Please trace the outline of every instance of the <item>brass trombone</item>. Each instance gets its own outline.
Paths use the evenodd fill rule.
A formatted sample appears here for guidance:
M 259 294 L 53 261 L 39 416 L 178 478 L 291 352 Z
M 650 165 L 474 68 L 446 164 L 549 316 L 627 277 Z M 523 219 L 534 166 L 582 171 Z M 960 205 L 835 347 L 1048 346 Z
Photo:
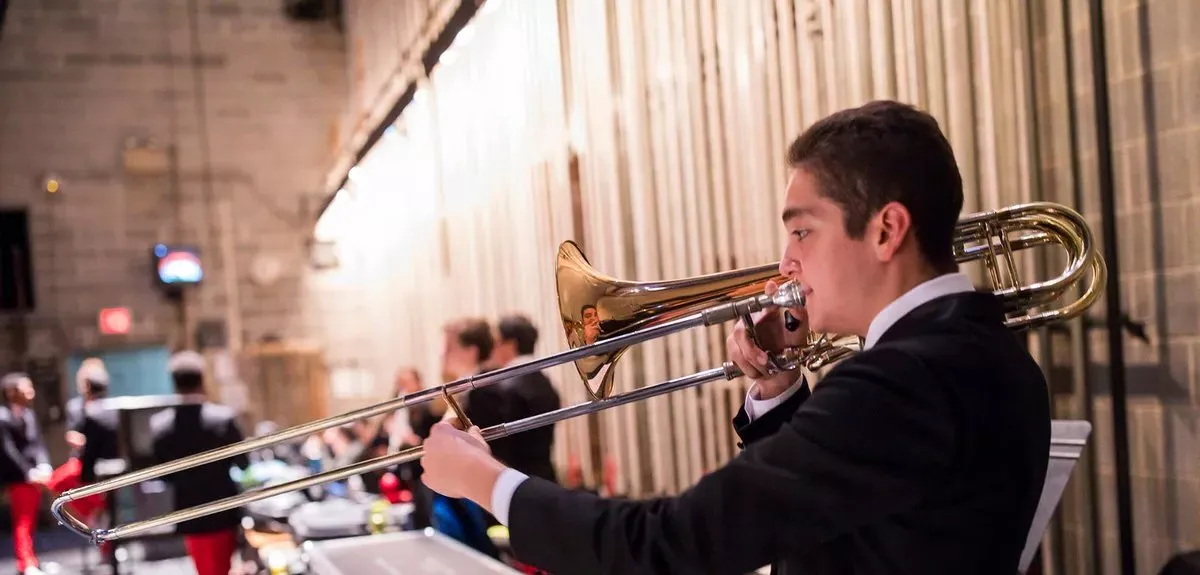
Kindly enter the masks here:
M 92 529 L 64 509 L 70 501 L 103 493 L 309 435 L 319 431 L 443 397 L 457 410 L 454 394 L 573 361 L 592 401 L 481 430 L 487 441 L 721 379 L 730 380 L 742 375 L 732 363 L 613 396 L 613 365 L 630 346 L 694 327 L 716 325 L 735 320 L 749 321 L 752 313 L 774 307 L 801 307 L 804 302 L 800 287 L 787 281 L 771 297 L 762 292 L 767 281 L 780 278 L 775 264 L 664 282 L 634 282 L 618 280 L 595 272 L 575 243 L 564 242 L 558 251 L 557 284 L 560 313 L 571 349 L 525 363 L 496 370 L 287 429 L 64 492 L 52 502 L 51 510 L 60 523 L 94 543 L 118 540 L 283 494 L 418 459 L 424 454 L 420 446 L 293 481 L 267 486 L 203 505 L 104 529 Z M 1007 324 L 1014 329 L 1028 329 L 1079 316 L 1097 300 L 1108 273 L 1085 220 L 1076 212 L 1064 206 L 1044 202 L 1018 205 L 967 216 L 958 222 L 954 251 L 960 263 L 982 259 L 993 289 L 1006 305 Z M 806 346 L 770 354 L 775 369 L 818 368 L 853 353 L 862 346 L 859 337 L 812 333 Z M 1057 278 L 1022 284 L 1013 253 L 1046 244 L 1058 244 L 1066 253 L 1066 264 Z M 1059 307 L 1042 310 L 1086 277 L 1088 281 L 1078 298 Z

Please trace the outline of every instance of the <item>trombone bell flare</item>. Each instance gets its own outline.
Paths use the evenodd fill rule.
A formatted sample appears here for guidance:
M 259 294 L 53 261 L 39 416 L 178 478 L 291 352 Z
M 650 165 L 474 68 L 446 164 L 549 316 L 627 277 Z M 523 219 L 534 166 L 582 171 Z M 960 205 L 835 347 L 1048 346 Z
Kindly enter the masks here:
M 591 264 L 575 241 L 564 241 L 557 250 L 556 285 L 561 320 L 569 347 L 574 349 L 642 330 L 708 308 L 762 293 L 767 281 L 774 279 L 781 284 L 788 279 L 779 274 L 777 265 L 772 264 L 681 279 L 655 282 L 637 282 L 617 279 L 598 272 Z M 628 348 L 622 347 L 610 351 L 586 357 L 573 363 L 592 400 L 603 399 L 611 393 L 615 372 L 613 367 Z

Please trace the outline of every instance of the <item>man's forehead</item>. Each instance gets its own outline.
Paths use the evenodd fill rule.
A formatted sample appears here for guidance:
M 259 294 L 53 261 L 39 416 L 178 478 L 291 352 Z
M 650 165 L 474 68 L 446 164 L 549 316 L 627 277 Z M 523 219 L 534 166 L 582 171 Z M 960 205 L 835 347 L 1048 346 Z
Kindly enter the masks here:
M 794 220 L 812 216 L 816 209 L 814 204 L 808 203 L 790 203 L 784 207 L 782 214 L 782 222 L 788 222 Z

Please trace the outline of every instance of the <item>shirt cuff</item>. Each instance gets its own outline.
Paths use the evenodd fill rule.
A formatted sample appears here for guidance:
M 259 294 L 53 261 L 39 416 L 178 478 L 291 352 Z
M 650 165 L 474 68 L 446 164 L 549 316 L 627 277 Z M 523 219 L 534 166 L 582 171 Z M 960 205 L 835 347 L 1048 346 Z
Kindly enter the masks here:
M 492 504 L 492 514 L 498 522 L 507 527 L 510 504 L 516 490 L 529 476 L 514 469 L 508 468 L 501 473 L 494 485 L 491 498 Z
M 779 405 L 786 401 L 804 386 L 804 379 L 800 378 L 782 393 L 774 397 L 763 400 L 755 399 L 754 396 L 757 389 L 757 382 L 750 387 L 747 393 L 744 408 L 749 421 L 753 421 Z

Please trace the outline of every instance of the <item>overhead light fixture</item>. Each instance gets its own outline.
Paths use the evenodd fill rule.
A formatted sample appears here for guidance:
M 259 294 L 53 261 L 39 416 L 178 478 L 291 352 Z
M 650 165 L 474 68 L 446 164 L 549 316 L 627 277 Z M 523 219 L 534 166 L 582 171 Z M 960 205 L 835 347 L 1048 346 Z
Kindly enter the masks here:
M 42 187 L 43 191 L 48 194 L 57 194 L 62 188 L 62 180 L 56 174 L 50 173 L 43 176 Z

